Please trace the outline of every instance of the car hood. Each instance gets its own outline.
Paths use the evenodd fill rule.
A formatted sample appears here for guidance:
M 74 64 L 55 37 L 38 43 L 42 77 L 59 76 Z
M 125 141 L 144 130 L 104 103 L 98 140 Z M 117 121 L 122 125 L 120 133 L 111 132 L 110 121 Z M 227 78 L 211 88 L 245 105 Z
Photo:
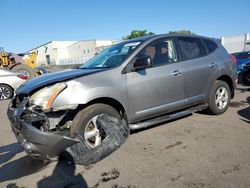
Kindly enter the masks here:
M 71 69 L 67 70 L 53 73 L 49 73 L 42 75 L 38 77 L 33 78 L 27 81 L 19 87 L 16 91 L 16 93 L 17 95 L 22 94 L 28 94 L 38 89 L 55 83 L 64 81 L 79 77 L 91 74 L 102 71 L 105 69 Z

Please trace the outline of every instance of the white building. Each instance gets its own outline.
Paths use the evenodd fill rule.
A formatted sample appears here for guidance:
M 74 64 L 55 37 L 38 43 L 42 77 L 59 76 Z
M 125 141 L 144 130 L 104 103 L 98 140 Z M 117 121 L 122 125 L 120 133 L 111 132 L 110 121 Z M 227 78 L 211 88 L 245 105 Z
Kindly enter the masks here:
M 231 36 L 227 36 L 221 37 L 221 42 L 222 44 L 230 54 L 233 53 L 245 51 L 250 51 L 250 33 L 245 33 L 247 34 Z
M 39 65 L 43 64 L 47 66 L 48 65 L 58 65 L 77 64 L 81 64 L 85 63 L 88 59 L 92 57 L 97 53 L 101 51 L 108 46 L 112 45 L 112 44 L 116 43 L 116 41 L 110 40 L 88 40 L 84 41 L 51 41 L 28 51 L 25 53 L 30 53 L 35 51 L 37 54 L 37 64 Z

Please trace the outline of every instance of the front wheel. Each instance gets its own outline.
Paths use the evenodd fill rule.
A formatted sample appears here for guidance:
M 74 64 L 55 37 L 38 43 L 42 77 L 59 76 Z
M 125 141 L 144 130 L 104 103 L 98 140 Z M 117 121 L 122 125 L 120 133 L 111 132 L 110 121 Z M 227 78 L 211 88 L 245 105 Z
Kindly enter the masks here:
M 78 112 L 72 123 L 71 127 L 70 132 L 71 137 L 79 140 L 79 143 L 74 145 L 67 149 L 67 150 L 71 155 L 76 163 L 87 165 L 88 164 L 94 163 L 102 159 L 110 154 L 118 148 L 123 143 L 124 143 L 129 134 L 129 130 L 126 121 L 122 119 L 120 114 L 112 107 L 108 105 L 104 104 L 93 104 Z
M 230 89 L 227 83 L 223 81 L 219 80 L 217 80 L 213 85 L 211 89 L 209 94 L 208 103 L 209 107 L 208 108 L 208 112 L 212 114 L 217 115 L 224 113 L 227 109 L 229 105 L 230 101 L 231 95 Z
M 33 78 L 35 76 L 35 72 L 32 68 L 25 64 L 17 64 L 19 65 L 15 65 L 11 70 L 15 72 L 19 72 L 23 73 L 27 76 L 29 77 L 27 78 Z
M 12 98 L 13 94 L 14 94 L 14 90 L 9 86 L 4 84 L 0 84 L 0 100 L 3 100 Z

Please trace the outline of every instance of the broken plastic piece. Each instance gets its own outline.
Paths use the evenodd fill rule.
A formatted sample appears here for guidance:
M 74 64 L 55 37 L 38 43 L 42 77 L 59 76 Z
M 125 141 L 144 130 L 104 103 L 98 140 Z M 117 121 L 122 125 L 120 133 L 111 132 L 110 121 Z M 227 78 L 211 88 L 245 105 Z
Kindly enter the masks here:
M 121 146 L 126 140 L 129 135 L 129 129 L 126 121 L 123 118 L 121 121 L 115 118 L 105 114 L 98 116 L 97 120 L 98 126 L 102 127 L 106 134 L 106 138 L 104 139 L 100 145 L 93 149 L 88 147 L 86 143 L 82 133 L 77 132 L 76 134 L 78 138 L 74 138 L 79 140 L 80 142 L 71 146 L 71 147 L 67 148 L 66 150 L 73 158 L 76 164 L 77 163 L 86 165 L 94 163 L 104 158 L 113 152 Z

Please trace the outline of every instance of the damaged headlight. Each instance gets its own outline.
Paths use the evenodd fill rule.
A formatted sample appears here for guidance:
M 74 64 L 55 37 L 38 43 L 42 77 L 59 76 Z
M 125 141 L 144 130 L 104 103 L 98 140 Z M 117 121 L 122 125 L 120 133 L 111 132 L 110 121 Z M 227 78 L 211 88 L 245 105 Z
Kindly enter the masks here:
M 29 101 L 31 105 L 36 105 L 40 107 L 44 110 L 46 110 L 50 109 L 52 104 L 55 99 L 67 86 L 65 83 L 57 83 L 57 84 L 50 86 L 44 88 L 40 90 L 35 93 L 30 97 Z

